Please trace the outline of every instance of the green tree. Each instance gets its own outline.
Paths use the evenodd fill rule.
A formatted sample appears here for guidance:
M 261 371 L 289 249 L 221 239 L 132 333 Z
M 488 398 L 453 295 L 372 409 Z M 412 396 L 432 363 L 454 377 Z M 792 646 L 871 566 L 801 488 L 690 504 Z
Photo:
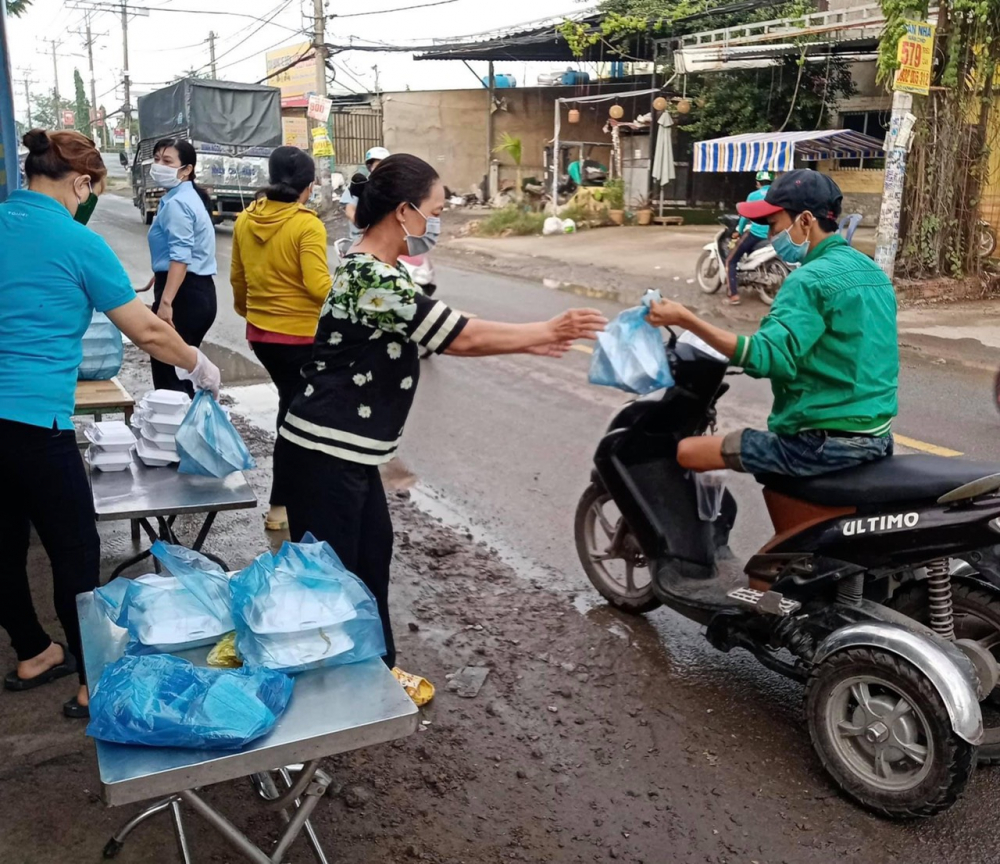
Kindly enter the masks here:
M 855 91 L 849 67 L 844 61 L 806 62 L 804 55 L 778 59 L 767 69 L 735 69 L 724 72 L 688 76 L 685 89 L 695 102 L 695 109 L 681 121 L 681 128 L 699 139 L 761 131 L 812 129 L 826 125 L 835 118 L 838 102 Z M 599 7 L 606 17 L 595 28 L 568 22 L 560 30 L 577 54 L 592 46 L 603 45 L 607 58 L 617 49 L 628 55 L 627 44 L 645 33 L 660 38 L 682 36 L 686 33 L 779 18 L 795 19 L 815 8 L 811 0 L 793 0 L 730 13 L 731 0 L 604 0 Z
M 714 73 L 692 77 L 686 90 L 695 103 L 687 122 L 681 121 L 679 126 L 698 140 L 752 132 L 809 130 L 828 126 L 835 122 L 838 101 L 856 92 L 849 65 L 841 60 L 803 64 L 798 57 L 787 57 L 768 68 Z
M 173 82 L 181 81 L 181 80 L 189 78 L 207 80 L 209 76 L 208 72 L 204 69 L 200 69 L 193 67 L 177 75 L 173 78 Z
M 929 96 L 914 96 L 913 112 L 918 118 L 908 159 L 898 268 L 910 276 L 967 275 L 980 273 L 983 262 L 980 256 L 978 219 L 984 183 L 988 177 L 990 148 L 996 146 L 996 127 L 992 118 L 995 102 L 995 79 L 1000 61 L 1000 0 L 941 0 L 937 5 L 936 63 Z M 897 66 L 897 47 L 908 20 L 927 20 L 930 11 L 927 0 L 880 0 L 886 20 L 879 51 L 879 78 L 890 86 Z
M 32 0 L 6 0 L 6 8 L 7 14 L 16 17 L 20 17 L 27 11 L 27 7 L 31 5 Z
M 66 109 L 74 110 L 74 103 L 64 98 L 60 98 L 57 105 L 54 92 L 50 90 L 48 94 L 34 94 L 32 100 L 32 122 L 36 128 L 51 129 L 59 129 L 61 112 Z
M 75 96 L 73 109 L 75 114 L 75 128 L 83 132 L 89 136 L 91 129 L 89 119 L 90 107 L 90 102 L 86 95 L 86 89 L 81 75 L 78 69 L 74 69 L 74 84 Z

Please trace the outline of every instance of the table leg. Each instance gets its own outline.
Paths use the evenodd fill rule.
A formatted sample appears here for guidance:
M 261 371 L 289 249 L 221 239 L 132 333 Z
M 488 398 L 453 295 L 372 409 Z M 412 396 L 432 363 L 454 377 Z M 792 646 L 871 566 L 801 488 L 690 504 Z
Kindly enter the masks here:
M 127 838 L 136 827 L 153 816 L 170 808 L 177 799 L 174 795 L 148 807 L 130 820 L 117 832 L 113 835 L 104 848 L 102 856 L 106 859 L 111 859 L 117 856 Z
M 176 836 L 178 843 L 178 848 L 183 864 L 193 864 L 183 823 L 182 814 L 179 800 L 175 799 L 171 801 L 171 806 Z
M 112 572 L 111 579 L 115 578 L 123 572 L 141 561 L 145 560 L 151 556 L 151 551 L 146 549 L 127 559 L 116 567 Z M 134 520 L 146 533 L 152 543 L 159 539 L 157 533 L 145 518 Z
M 124 422 L 131 426 L 131 422 L 133 415 L 134 411 L 134 407 L 124 407 L 123 411 L 124 417 Z
M 304 829 L 308 840 L 318 864 L 330 864 L 320 843 L 317 835 L 310 821 L 307 819 L 304 824 Z M 288 788 L 292 788 L 293 784 L 290 774 L 287 768 L 283 768 L 279 771 Z M 295 803 L 296 807 L 300 806 L 300 799 L 296 798 Z M 283 815 L 287 818 L 287 811 L 282 811 Z
M 256 864 L 276 864 L 275 860 L 265 854 L 255 845 L 225 817 L 213 808 L 191 789 L 180 793 L 180 797 L 206 820 L 213 827 L 238 851 L 248 859 Z
M 136 519 L 130 520 L 131 536 L 133 543 L 138 543 L 141 538 L 141 530 L 140 521 Z

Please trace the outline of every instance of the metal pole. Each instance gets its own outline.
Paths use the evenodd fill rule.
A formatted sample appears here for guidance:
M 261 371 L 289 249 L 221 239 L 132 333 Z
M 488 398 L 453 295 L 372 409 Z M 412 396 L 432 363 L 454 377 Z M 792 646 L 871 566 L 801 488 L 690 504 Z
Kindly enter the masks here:
M 16 129 L 13 100 L 13 83 L 7 39 L 7 22 L 5 4 L 0 4 L 0 201 L 5 200 L 11 191 L 19 187 L 20 177 Z
M 31 109 L 31 98 L 29 86 L 30 82 L 28 78 L 25 78 L 23 82 L 25 90 L 25 96 L 27 104 L 27 124 L 29 129 L 33 128 Z
M 899 132 L 904 119 L 911 111 L 913 98 L 911 94 L 896 91 L 893 96 L 891 120 L 886 149 L 884 185 L 876 237 L 876 248 L 874 260 L 891 280 L 893 276 L 899 241 L 899 234 L 906 166 L 906 146 L 899 146 Z
M 554 132 L 551 169 L 553 174 L 552 183 L 552 207 L 554 215 L 558 215 L 558 195 L 559 173 L 559 145 L 561 118 L 561 100 L 557 98 L 554 103 L 555 109 Z
M 209 44 L 211 75 L 213 80 L 217 79 L 216 54 L 216 47 L 215 45 L 216 35 L 214 31 L 210 31 L 208 39 Z
M 91 28 L 91 17 L 88 12 L 85 17 L 86 38 L 88 54 L 90 79 L 91 108 L 93 119 L 91 126 L 91 134 L 96 141 L 99 137 L 97 133 L 98 109 L 96 101 L 96 94 L 93 51 L 93 40 Z
M 132 110 L 130 102 L 130 81 L 128 47 L 128 5 L 124 0 L 121 4 L 123 50 L 123 77 L 124 93 L 123 116 L 125 127 L 125 151 L 131 163 L 131 144 Z
M 494 63 L 491 59 L 488 66 L 488 93 L 486 135 L 487 150 L 486 171 L 486 181 L 487 199 L 492 200 L 499 190 L 492 187 L 492 169 L 494 138 L 494 130 L 493 111 L 495 95 L 495 76 Z
M 58 68 L 56 51 L 58 43 L 50 39 L 51 45 L 54 74 L 54 85 L 53 90 L 55 103 L 54 108 L 56 128 L 63 129 L 61 103 L 59 91 L 58 76 Z
M 324 0 L 313 0 L 314 12 L 314 33 L 313 44 L 315 51 L 316 76 L 315 89 L 316 94 L 323 97 L 327 96 L 326 73 L 326 64 L 327 54 L 325 40 L 325 17 Z M 330 174 L 329 157 L 315 157 L 317 176 L 320 186 L 321 213 L 328 214 L 332 211 L 333 203 L 330 181 Z M 317 120 L 314 125 L 320 125 Z

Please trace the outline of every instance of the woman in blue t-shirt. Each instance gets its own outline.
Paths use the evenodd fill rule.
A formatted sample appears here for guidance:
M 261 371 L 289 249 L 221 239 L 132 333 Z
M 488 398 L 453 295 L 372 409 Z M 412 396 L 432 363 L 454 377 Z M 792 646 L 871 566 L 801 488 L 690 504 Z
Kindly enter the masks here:
M 0 579 L 0 625 L 9 635 L 19 663 L 4 679 L 5 689 L 22 692 L 75 672 L 80 676 L 80 690 L 63 708 L 68 717 L 87 717 L 89 700 L 84 677 L 75 596 L 99 585 L 100 547 L 90 489 L 71 421 L 83 335 L 95 310 L 104 312 L 134 344 L 166 364 L 179 367 L 197 388 L 219 391 L 219 370 L 198 350 L 187 345 L 169 325 L 157 317 L 136 297 L 124 269 L 103 239 L 84 227 L 104 186 L 107 171 L 95 144 L 79 132 L 32 130 L 25 135 L 27 189 L 14 191 L 0 207 L 0 490 L 0 545 L 5 559 Z M 52 565 L 54 605 L 67 643 L 53 642 L 38 620 L 29 589 L 27 562 L 31 525 L 37 532 Z
M 145 290 L 154 286 L 153 312 L 173 327 L 188 345 L 199 347 L 214 322 L 217 312 L 217 296 L 213 277 L 217 272 L 215 235 L 209 196 L 194 180 L 198 156 L 192 144 L 184 139 L 170 138 L 157 141 L 153 150 L 154 163 L 150 169 L 150 177 L 154 184 L 167 190 L 161 199 L 148 237 L 153 275 Z M 179 380 L 172 366 L 153 359 L 151 363 L 154 388 L 180 390 L 193 394 L 190 383 Z

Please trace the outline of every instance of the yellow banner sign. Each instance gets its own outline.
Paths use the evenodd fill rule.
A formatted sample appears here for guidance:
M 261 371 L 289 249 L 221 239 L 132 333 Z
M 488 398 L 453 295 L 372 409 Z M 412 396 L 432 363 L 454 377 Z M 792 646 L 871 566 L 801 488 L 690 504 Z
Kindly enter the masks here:
M 899 63 L 893 86 L 895 90 L 923 95 L 927 95 L 929 91 L 933 64 L 935 25 L 926 22 L 904 21 L 907 31 L 900 40 L 898 46 L 897 59 Z
M 269 77 L 265 84 L 280 88 L 282 98 L 300 98 L 316 90 L 316 66 L 314 57 L 310 56 L 306 59 L 299 61 L 314 50 L 309 42 L 278 49 L 266 53 L 266 70 Z
M 312 149 L 314 157 L 331 157 L 335 155 L 333 144 L 328 135 L 325 127 L 319 126 L 312 129 L 313 144 Z
M 294 146 L 306 151 L 310 150 L 310 140 L 307 120 L 305 118 L 289 117 L 282 118 L 283 136 L 283 144 L 287 146 Z

